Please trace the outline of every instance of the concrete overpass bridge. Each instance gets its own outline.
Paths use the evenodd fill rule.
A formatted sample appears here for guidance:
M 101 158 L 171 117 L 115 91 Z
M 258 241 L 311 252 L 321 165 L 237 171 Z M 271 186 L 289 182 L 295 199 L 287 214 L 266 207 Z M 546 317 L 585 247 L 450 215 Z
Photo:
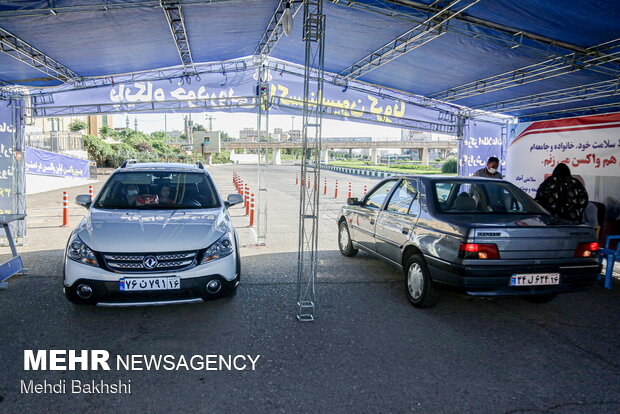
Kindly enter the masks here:
M 457 148 L 458 144 L 456 140 L 444 141 L 413 140 L 405 141 L 373 141 L 369 138 L 327 138 L 322 140 L 321 160 L 328 163 L 328 151 L 336 149 L 371 149 L 371 163 L 376 164 L 378 160 L 378 149 L 383 148 L 387 148 L 410 149 L 418 151 L 423 165 L 429 165 L 429 149 L 439 150 L 443 159 L 452 150 Z M 260 144 L 262 148 L 268 148 L 273 149 L 273 160 L 274 164 L 280 164 L 282 149 L 302 148 L 302 141 L 262 141 Z M 222 148 L 228 150 L 257 150 L 259 147 L 259 141 L 242 141 L 235 140 L 231 141 L 222 142 Z

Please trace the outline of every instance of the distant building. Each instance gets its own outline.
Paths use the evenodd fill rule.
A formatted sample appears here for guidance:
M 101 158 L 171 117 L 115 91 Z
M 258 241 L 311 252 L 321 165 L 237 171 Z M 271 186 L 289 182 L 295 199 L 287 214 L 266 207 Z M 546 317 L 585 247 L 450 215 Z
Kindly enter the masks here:
M 402 129 L 401 132 L 401 137 L 403 141 L 426 140 L 431 140 L 432 136 L 432 134 L 428 132 L 423 132 L 412 130 L 406 129 Z
M 220 146 L 221 132 L 220 131 L 194 131 L 192 135 L 193 141 L 193 153 L 218 153 L 222 150 Z
M 257 141 L 258 136 L 257 131 L 255 128 L 250 127 L 246 127 L 239 131 L 239 139 L 242 141 Z M 261 135 L 266 138 L 267 133 L 265 130 L 261 130 Z
M 288 133 L 282 130 L 284 129 L 280 128 L 275 128 L 273 132 L 272 137 L 275 141 L 287 141 L 289 137 Z
M 46 118 L 36 118 L 32 126 L 32 130 L 40 133 L 63 132 L 69 132 L 69 125 L 74 121 L 78 120 L 83 122 L 87 125 L 86 129 L 81 131 L 83 134 L 95 136 L 99 136 L 101 127 L 106 127 L 113 128 L 113 117 L 106 115 L 90 115 L 86 116 L 68 117 Z
M 288 134 L 289 136 L 289 140 L 292 141 L 301 141 L 302 137 L 301 131 L 299 130 L 289 130 Z

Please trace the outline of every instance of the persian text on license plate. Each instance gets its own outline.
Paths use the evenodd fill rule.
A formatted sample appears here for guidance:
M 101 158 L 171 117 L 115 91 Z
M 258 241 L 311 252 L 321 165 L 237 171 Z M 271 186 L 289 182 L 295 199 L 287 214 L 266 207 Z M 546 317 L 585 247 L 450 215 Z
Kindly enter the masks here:
M 533 274 L 512 274 L 511 279 L 510 286 L 530 286 L 553 285 L 558 285 L 560 282 L 560 273 L 537 273 Z
M 159 290 L 169 290 L 180 289 L 180 278 L 176 276 L 168 276 L 170 277 L 126 278 L 120 279 L 120 285 L 119 287 L 121 291 L 136 291 Z

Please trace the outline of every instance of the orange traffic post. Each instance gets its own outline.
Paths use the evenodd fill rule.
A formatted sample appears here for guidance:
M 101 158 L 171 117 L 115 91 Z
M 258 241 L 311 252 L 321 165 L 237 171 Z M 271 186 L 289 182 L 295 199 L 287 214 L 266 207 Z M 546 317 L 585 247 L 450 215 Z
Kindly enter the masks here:
M 69 225 L 69 220 L 68 199 L 68 194 L 65 190 L 65 192 L 63 192 L 63 222 L 62 226 L 64 227 L 68 227 Z
M 249 222 L 249 226 L 252 227 L 254 226 L 255 206 L 255 200 L 253 192 L 251 195 L 250 209 Z
M 324 195 L 328 194 L 327 193 L 327 180 L 325 177 L 324 182 Z
M 250 213 L 250 194 L 249 185 L 246 184 L 245 189 L 245 198 L 244 203 L 245 201 L 245 205 L 246 211 L 245 209 L 245 214 L 247 217 Z
M 244 185 L 243 180 L 240 180 L 239 183 L 238 193 L 242 195 L 243 197 L 244 191 Z
M 93 187 L 92 185 L 89 185 L 89 192 L 90 202 L 92 203 L 94 198 Z
M 338 180 L 336 180 L 335 185 L 335 193 L 334 198 L 338 198 Z
M 363 195 L 366 195 L 367 191 L 367 187 L 368 186 L 364 185 L 364 190 Z
M 307 177 L 307 188 L 310 189 L 311 183 L 310 177 Z
M 301 183 L 302 188 L 305 184 L 305 180 L 303 176 L 302 175 Z
M 351 185 L 352 186 L 351 182 L 349 182 L 348 187 L 348 193 L 347 198 L 351 198 L 352 194 L 352 189 Z
M 297 172 L 295 177 L 296 179 L 295 184 L 298 185 L 299 183 L 299 178 Z

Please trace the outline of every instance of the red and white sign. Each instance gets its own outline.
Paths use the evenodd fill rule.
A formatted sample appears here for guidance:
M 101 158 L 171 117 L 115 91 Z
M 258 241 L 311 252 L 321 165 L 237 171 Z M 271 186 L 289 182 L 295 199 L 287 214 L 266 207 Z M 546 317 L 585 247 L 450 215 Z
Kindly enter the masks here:
M 591 199 L 613 194 L 613 189 L 601 190 L 599 183 L 594 177 L 620 177 L 620 113 L 609 114 L 586 116 L 518 124 L 511 133 L 506 155 L 507 180 L 512 182 L 531 195 L 535 196 L 537 188 L 559 163 L 564 163 L 569 166 L 573 175 L 581 175 L 586 181 L 586 185 Z M 613 183 L 620 181 L 616 178 L 604 181 Z M 597 197 L 593 197 L 596 183 Z

